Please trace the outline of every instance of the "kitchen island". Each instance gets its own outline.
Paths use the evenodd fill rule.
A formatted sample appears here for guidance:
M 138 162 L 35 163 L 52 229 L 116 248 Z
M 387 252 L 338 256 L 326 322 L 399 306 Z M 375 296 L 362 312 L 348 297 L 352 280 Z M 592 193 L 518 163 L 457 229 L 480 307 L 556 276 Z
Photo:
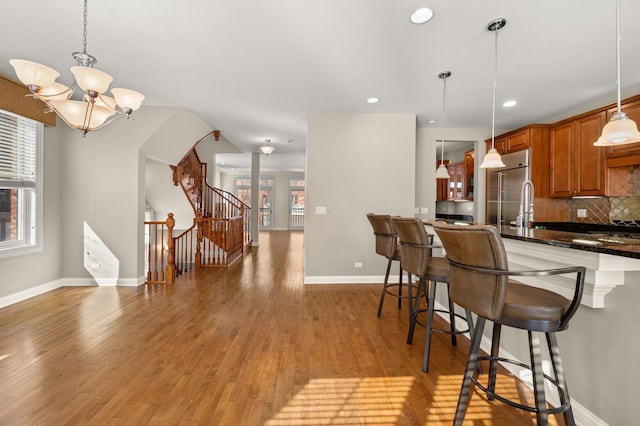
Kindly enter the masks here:
M 514 270 L 559 268 L 570 266 L 585 266 L 587 270 L 582 304 L 594 308 L 605 308 L 605 296 L 618 286 L 628 284 L 625 279 L 625 272 L 640 271 L 640 233 L 636 233 L 628 227 L 576 227 L 567 224 L 563 228 L 569 230 L 545 229 L 527 229 L 503 226 L 499 229 L 509 257 L 510 269 Z M 519 277 L 520 281 L 556 292 L 570 299 L 573 291 L 573 281 L 566 277 L 552 276 L 554 277 Z M 430 233 L 434 232 L 432 227 L 433 219 L 424 222 Z

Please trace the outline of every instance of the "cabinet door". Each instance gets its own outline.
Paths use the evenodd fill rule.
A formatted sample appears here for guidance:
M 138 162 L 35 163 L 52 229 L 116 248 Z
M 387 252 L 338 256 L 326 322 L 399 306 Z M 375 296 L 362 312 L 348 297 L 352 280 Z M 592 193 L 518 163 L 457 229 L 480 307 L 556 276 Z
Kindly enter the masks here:
M 608 166 L 612 167 L 616 167 L 640 164 L 640 143 L 633 143 L 624 145 L 607 147 Z M 636 101 L 621 105 L 622 111 L 626 113 L 630 119 L 634 121 L 636 124 L 640 124 L 640 101 Z M 607 111 L 607 120 L 617 111 L 617 107 Z
M 467 198 L 472 200 L 474 195 L 474 165 L 475 161 L 474 156 L 474 151 L 470 150 L 465 152 L 464 157 L 464 175 L 463 196 Z
M 575 148 L 578 158 L 576 172 L 576 180 L 575 195 L 582 196 L 594 196 L 605 195 L 605 180 L 606 158 L 606 151 L 592 144 L 600 137 L 606 118 L 605 112 L 590 115 L 576 121 Z
M 550 197 L 572 197 L 574 190 L 574 163 L 576 160 L 573 150 L 574 126 L 572 122 L 550 128 Z
M 524 130 L 508 137 L 507 142 L 507 149 L 506 147 L 507 152 L 513 152 L 525 149 L 529 147 L 529 143 L 528 130 Z

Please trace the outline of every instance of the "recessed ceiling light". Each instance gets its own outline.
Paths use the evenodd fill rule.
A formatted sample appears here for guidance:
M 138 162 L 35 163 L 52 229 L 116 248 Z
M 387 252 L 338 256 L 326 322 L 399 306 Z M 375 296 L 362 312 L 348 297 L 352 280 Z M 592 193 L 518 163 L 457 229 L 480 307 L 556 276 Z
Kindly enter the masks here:
M 375 97 L 371 97 L 367 99 L 366 102 L 370 104 L 374 104 L 379 102 L 379 98 Z
M 427 124 L 434 124 L 438 122 L 439 121 L 435 119 L 431 119 L 427 121 Z
M 417 24 L 422 24 L 428 22 L 433 16 L 433 12 L 431 9 L 424 7 L 425 8 L 420 8 L 413 12 L 411 15 L 410 19 L 412 23 Z
M 518 103 L 514 100 L 510 100 L 503 103 L 503 107 L 512 107 L 516 105 Z

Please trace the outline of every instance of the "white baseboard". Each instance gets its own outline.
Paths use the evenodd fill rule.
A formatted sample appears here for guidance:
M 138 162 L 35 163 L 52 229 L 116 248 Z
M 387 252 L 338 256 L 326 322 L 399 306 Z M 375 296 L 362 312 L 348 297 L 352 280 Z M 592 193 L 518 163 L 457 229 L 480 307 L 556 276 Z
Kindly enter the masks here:
M 304 284 L 378 284 L 382 285 L 384 281 L 384 276 L 379 275 L 367 276 L 353 276 L 304 276 Z M 389 275 L 389 283 L 397 283 L 399 279 L 398 275 Z
M 62 287 L 76 287 L 99 286 L 93 278 L 63 278 L 26 289 L 6 296 L 0 297 L 0 308 L 2 308 L 17 303 Z M 139 277 L 133 278 L 118 279 L 117 283 L 109 281 L 101 284 L 101 286 L 136 287 L 145 284 L 145 277 Z
M 62 280 L 56 280 L 51 282 L 43 284 L 24 290 L 2 297 L 0 297 L 0 308 L 8 306 L 51 291 L 63 286 Z

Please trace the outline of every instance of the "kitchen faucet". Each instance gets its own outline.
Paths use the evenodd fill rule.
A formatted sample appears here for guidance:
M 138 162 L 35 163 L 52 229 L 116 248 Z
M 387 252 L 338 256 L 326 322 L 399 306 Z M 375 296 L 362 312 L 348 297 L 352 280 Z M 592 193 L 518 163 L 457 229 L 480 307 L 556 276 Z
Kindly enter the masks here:
M 534 189 L 532 181 L 527 179 L 523 183 L 521 188 L 520 207 L 519 214 L 516 221 L 518 228 L 524 227 L 525 228 L 529 228 L 533 226 L 534 214 Z

